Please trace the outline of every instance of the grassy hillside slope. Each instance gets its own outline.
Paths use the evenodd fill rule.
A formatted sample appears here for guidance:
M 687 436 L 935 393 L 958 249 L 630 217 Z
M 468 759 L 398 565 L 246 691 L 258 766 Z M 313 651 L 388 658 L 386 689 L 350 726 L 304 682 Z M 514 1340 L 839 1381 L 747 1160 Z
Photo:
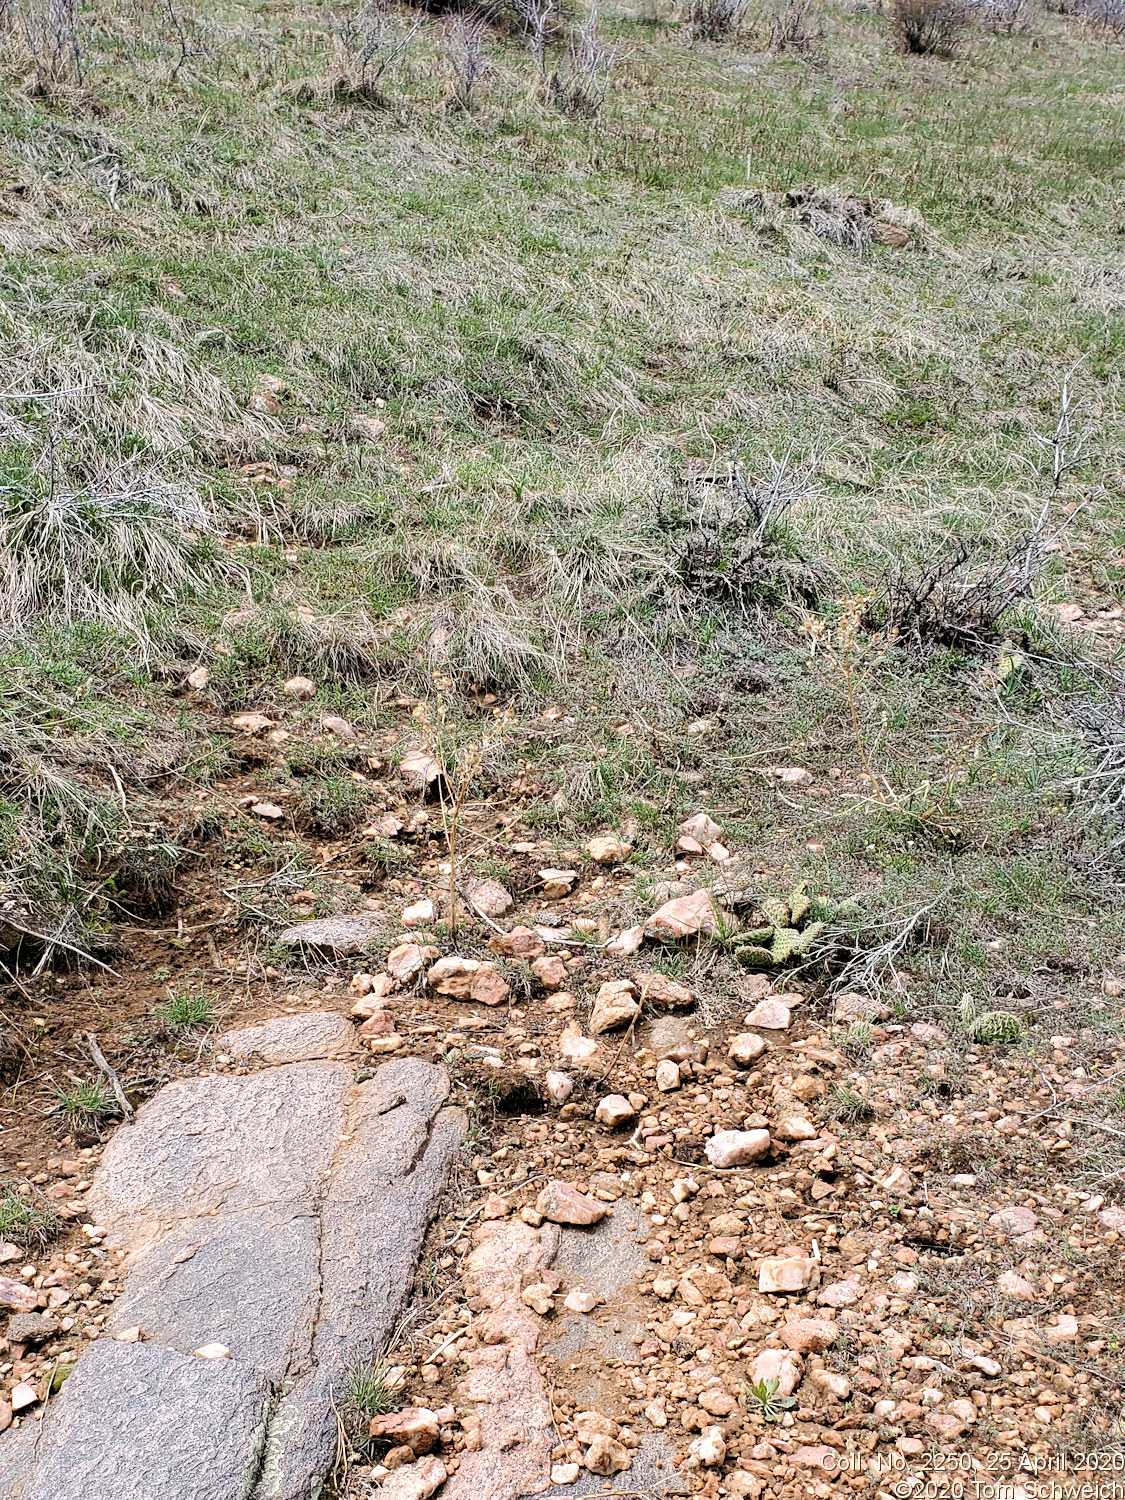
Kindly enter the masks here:
M 478 791 L 518 794 L 527 818 L 564 830 L 634 820 L 660 845 L 685 809 L 720 806 L 768 866 L 867 898 L 875 921 L 938 903 L 960 984 L 1004 991 L 1023 970 L 1061 961 L 1095 973 L 1118 952 L 1115 836 L 1082 773 L 1100 762 L 1088 726 L 1114 741 L 1121 489 L 1123 50 L 1075 16 L 1045 13 L 1011 36 L 972 24 L 953 60 L 902 55 L 879 9 L 826 5 L 806 52 L 769 51 L 767 15 L 726 45 L 696 40 L 670 11 L 612 9 L 600 23 L 615 60 L 605 105 L 591 118 L 551 105 L 517 26 L 494 27 L 471 110 L 451 107 L 450 30 L 438 17 L 388 17 L 405 46 L 369 103 L 330 9 L 267 3 L 196 17 L 172 7 L 93 6 L 80 16 L 82 78 L 43 79 L 17 26 L 6 41 L 0 200 L 4 594 L 3 835 L 10 926 L 87 947 L 124 911 L 161 911 L 186 850 L 218 835 L 191 796 L 230 766 L 222 714 L 288 704 L 281 683 L 301 672 L 318 690 L 296 716 L 342 712 L 358 725 L 397 724 L 438 675 L 463 735 L 478 734 L 499 700 L 516 718 Z M 313 827 L 347 832 L 367 819 L 345 752 L 279 755 L 276 779 L 296 789 Z M 825 795 L 779 795 L 769 769 L 808 766 Z M 1066 386 L 1073 436 L 1051 448 Z M 878 243 L 880 223 L 906 229 L 899 249 Z M 547 71 L 566 68 L 562 36 L 548 48 Z M 263 839 L 244 817 L 239 834 L 259 857 Z M 202 664 L 206 688 L 181 685 Z

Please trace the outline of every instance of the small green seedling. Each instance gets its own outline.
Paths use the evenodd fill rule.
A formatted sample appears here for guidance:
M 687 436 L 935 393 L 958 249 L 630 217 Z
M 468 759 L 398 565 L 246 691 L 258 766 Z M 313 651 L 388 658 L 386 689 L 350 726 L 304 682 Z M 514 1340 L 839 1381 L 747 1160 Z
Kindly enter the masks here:
M 764 1379 L 746 1387 L 746 1392 L 752 1403 L 756 1404 L 758 1415 L 768 1422 L 779 1422 L 784 1412 L 796 1405 L 795 1397 L 778 1397 L 779 1383 L 778 1379 Z

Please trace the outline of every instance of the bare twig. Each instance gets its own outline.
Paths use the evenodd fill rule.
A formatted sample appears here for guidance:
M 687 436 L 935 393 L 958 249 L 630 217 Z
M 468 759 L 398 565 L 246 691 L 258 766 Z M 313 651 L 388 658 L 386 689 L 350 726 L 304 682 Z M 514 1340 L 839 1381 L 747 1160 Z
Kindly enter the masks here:
M 14 922 L 10 917 L 5 916 L 2 923 L 22 935 L 44 943 L 50 946 L 61 948 L 89 961 L 119 979 L 124 978 L 120 973 L 87 951 L 64 941 L 56 935 L 50 937 L 23 927 Z
M 125 1093 L 118 1075 L 108 1062 L 98 1044 L 95 1034 L 91 1031 L 84 1034 L 93 1060 L 109 1083 L 115 1098 L 127 1120 L 133 1120 L 135 1112 Z

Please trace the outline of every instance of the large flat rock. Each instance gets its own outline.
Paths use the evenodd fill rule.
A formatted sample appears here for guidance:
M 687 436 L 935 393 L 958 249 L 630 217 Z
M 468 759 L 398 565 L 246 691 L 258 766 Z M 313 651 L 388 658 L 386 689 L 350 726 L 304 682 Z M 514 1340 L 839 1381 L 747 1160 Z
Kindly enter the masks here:
M 111 1142 L 90 1191 L 90 1207 L 113 1243 L 128 1250 L 124 1286 L 111 1314 L 110 1331 L 140 1326 L 146 1343 L 94 1342 L 40 1424 L 28 1421 L 0 1439 L 0 1473 L 13 1500 L 53 1500 L 71 1494 L 95 1500 L 314 1500 L 335 1456 L 336 1418 L 333 1405 L 355 1365 L 381 1354 L 411 1290 L 417 1255 L 467 1125 L 462 1111 L 443 1107 L 450 1087 L 444 1070 L 417 1059 L 395 1059 L 357 1086 L 351 1065 L 329 1060 L 281 1063 L 247 1075 L 183 1080 L 163 1088 Z M 306 1016 L 270 1035 L 283 1056 L 304 1045 Z M 206 1361 L 192 1352 L 206 1343 L 224 1344 L 232 1357 Z
M 352 1095 L 345 1129 L 332 1165 L 330 1187 L 321 1211 L 321 1298 L 310 1372 L 282 1398 L 273 1422 L 257 1496 L 262 1500 L 307 1500 L 307 1473 L 324 1471 L 331 1463 L 336 1443 L 336 1421 L 331 1402 L 358 1361 L 372 1359 L 382 1350 L 407 1300 L 423 1235 L 444 1190 L 450 1162 L 467 1126 L 461 1110 L 440 1108 L 449 1090 L 445 1071 L 416 1059 L 388 1062 Z
M 148 1337 L 185 1354 L 214 1341 L 227 1345 L 234 1358 L 251 1366 L 276 1383 L 309 1367 L 320 1293 L 318 1216 L 270 1206 L 181 1221 L 132 1263 L 122 1293 L 114 1304 L 108 1326 L 111 1332 L 139 1325 Z
M 269 1205 L 316 1213 L 333 1151 L 344 1124 L 347 1095 L 353 1086 L 354 1070 L 344 1063 L 307 1062 L 241 1076 L 211 1076 L 177 1081 L 166 1087 L 140 1109 L 133 1124 L 120 1128 L 108 1146 L 89 1193 L 89 1207 L 96 1220 L 110 1229 L 110 1243 L 129 1247 L 155 1237 L 176 1220 Z
M 275 1017 L 251 1027 L 229 1031 L 219 1038 L 216 1049 L 237 1058 L 257 1059 L 273 1065 L 325 1059 L 352 1059 L 360 1050 L 354 1025 L 336 1012 L 313 1012 L 298 1016 Z
M 34 1460 L 8 1494 L 10 1500 L 61 1500 L 69 1495 L 86 1500 L 153 1500 L 191 1495 L 191 1500 L 235 1500 L 247 1494 L 259 1467 L 270 1404 L 270 1385 L 260 1374 L 235 1361 L 192 1358 L 149 1344 L 124 1344 L 100 1338 L 84 1354 L 43 1423 L 34 1450 Z

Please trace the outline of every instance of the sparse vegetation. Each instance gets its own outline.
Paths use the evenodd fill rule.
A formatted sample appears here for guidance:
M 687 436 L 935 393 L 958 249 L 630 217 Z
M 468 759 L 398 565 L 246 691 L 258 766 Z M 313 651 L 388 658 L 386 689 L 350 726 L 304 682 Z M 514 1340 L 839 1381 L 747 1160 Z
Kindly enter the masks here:
M 164 1028 L 175 1035 L 213 1026 L 216 1019 L 216 1008 L 213 1000 L 204 990 L 169 989 L 169 997 L 166 1003 L 156 1008 L 153 1013 L 155 1020 Z
M 30 1184 L 25 1185 L 23 1192 L 13 1183 L 0 1184 L 0 1241 L 10 1242 L 33 1251 L 40 1251 L 50 1244 L 58 1235 L 62 1226 L 62 1221 L 56 1209 L 46 1200 L 37 1194 Z
M 56 1110 L 66 1121 L 70 1127 L 81 1132 L 97 1131 L 106 1121 L 120 1115 L 121 1111 L 107 1083 L 100 1077 L 87 1081 L 73 1076 L 67 1084 L 55 1086 Z

